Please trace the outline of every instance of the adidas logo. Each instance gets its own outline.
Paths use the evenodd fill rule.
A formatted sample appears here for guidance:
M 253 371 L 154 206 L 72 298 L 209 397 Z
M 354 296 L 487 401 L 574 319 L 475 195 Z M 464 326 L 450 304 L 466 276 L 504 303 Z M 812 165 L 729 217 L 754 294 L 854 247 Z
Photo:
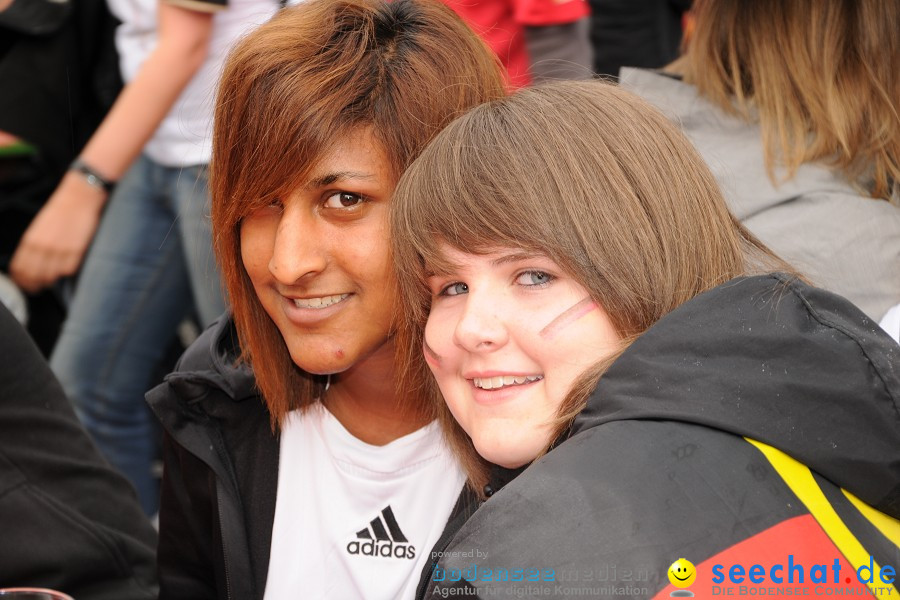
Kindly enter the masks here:
M 352 555 L 359 555 L 414 559 L 416 555 L 416 549 L 407 539 L 401 531 L 390 506 L 386 506 L 376 518 L 369 522 L 369 526 L 357 532 L 356 539 L 348 543 L 347 548 L 348 553 Z

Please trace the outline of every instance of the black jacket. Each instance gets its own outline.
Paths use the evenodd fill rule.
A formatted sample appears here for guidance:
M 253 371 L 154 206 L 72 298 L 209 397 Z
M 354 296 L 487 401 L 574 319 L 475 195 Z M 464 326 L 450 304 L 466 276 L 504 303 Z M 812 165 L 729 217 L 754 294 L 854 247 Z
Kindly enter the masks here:
M 423 597 L 462 595 L 496 598 L 520 597 L 530 585 L 529 598 L 579 593 L 596 596 L 669 597 L 668 567 L 681 556 L 697 565 L 696 597 L 712 597 L 716 564 L 727 577 L 729 567 L 774 561 L 816 562 L 844 556 L 856 567 L 843 539 L 821 525 L 808 506 L 832 508 L 876 563 L 900 568 L 899 538 L 892 542 L 839 487 L 893 518 L 900 514 L 900 348 L 858 309 L 839 296 L 776 275 L 736 279 L 693 299 L 659 321 L 628 348 L 601 379 L 585 410 L 576 418 L 568 438 L 489 499 L 453 538 L 431 576 Z M 744 438 L 765 442 L 810 468 L 802 485 L 787 482 L 767 456 Z M 498 569 L 553 569 L 553 581 L 492 581 Z M 720 586 L 738 588 L 728 578 Z M 545 571 L 531 579 L 546 579 Z
M 161 501 L 158 558 L 161 599 L 212 599 L 251 600 L 263 598 L 267 576 L 278 479 L 279 442 L 270 425 L 270 416 L 258 392 L 252 372 L 245 364 L 237 362 L 238 344 L 233 322 L 226 314 L 200 336 L 181 358 L 175 372 L 167 376 L 165 382 L 147 393 L 147 399 L 165 429 L 164 470 Z M 454 508 L 439 544 L 443 545 L 476 508 L 474 496 L 464 491 Z
M 154 554 L 156 535 L 130 484 L 103 459 L 78 420 L 66 396 L 32 340 L 0 302 L 0 423 L 0 587 L 47 587 L 63 591 L 80 600 L 148 600 L 156 597 Z

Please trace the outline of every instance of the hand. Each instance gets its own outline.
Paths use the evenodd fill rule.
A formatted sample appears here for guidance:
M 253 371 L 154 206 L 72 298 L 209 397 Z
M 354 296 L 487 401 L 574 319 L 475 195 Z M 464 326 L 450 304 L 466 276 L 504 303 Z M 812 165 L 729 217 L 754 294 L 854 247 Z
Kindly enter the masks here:
M 20 139 L 14 135 L 4 131 L 0 130 L 0 147 L 12 145 L 20 141 Z M 2 5 L 2 0 L 0 0 L 0 5 Z
M 13 256 L 10 266 L 10 276 L 25 291 L 35 293 L 57 281 L 61 277 L 74 274 L 80 266 L 86 251 L 98 227 L 102 208 L 107 194 L 91 185 L 78 173 L 68 172 L 46 204 L 39 212 L 26 231 Z

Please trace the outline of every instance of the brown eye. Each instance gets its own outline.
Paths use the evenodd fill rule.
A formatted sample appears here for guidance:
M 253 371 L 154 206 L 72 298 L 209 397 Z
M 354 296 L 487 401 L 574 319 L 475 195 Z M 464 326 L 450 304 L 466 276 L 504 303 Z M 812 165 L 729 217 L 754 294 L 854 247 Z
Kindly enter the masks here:
M 327 208 L 349 208 L 357 205 L 363 202 L 363 197 L 357 194 L 346 192 L 338 192 L 331 195 L 325 200 L 324 205 Z

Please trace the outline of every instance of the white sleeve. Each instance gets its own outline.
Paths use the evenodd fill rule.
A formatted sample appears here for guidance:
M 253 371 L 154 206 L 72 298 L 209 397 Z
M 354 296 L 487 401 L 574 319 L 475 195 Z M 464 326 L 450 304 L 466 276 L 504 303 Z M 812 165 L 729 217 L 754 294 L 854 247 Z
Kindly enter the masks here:
M 879 324 L 894 340 L 900 343 L 900 304 L 897 304 L 886 313 Z

